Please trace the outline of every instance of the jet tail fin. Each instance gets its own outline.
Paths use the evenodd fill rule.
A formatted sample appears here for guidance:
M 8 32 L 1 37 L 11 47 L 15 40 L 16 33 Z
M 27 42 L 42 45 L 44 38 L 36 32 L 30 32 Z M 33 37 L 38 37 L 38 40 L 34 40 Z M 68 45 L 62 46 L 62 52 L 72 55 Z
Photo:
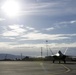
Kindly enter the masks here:
M 54 54 L 50 48 L 49 48 L 51 53 L 52 53 L 53 56 Z
M 64 53 L 65 54 L 67 52 L 68 48 L 69 47 L 67 47 Z

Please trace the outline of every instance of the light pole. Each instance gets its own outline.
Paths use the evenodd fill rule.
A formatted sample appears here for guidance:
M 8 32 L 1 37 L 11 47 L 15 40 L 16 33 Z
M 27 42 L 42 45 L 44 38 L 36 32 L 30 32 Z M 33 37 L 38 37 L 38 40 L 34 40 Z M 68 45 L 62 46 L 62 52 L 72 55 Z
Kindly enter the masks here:
M 21 61 L 22 59 L 22 52 L 21 54 Z
M 42 57 L 42 46 L 41 48 L 41 59 Z
M 48 57 L 48 40 L 46 40 L 46 45 L 47 55 Z

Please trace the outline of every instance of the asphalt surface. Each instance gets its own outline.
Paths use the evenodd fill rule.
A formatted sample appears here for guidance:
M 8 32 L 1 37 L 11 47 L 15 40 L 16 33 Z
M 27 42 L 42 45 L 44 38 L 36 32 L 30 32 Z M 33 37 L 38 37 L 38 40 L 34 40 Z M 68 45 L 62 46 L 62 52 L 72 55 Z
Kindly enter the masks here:
M 17 61 L 0 61 L 0 75 L 76 75 L 76 63 L 74 62 L 69 62 L 66 64 L 59 64 L 57 63 L 53 64 L 53 63 L 49 61 L 50 62 L 41 62 L 43 61 L 36 62 L 32 61 L 34 62 L 29 61 L 31 62 L 25 62 L 21 61 L 23 62 Z

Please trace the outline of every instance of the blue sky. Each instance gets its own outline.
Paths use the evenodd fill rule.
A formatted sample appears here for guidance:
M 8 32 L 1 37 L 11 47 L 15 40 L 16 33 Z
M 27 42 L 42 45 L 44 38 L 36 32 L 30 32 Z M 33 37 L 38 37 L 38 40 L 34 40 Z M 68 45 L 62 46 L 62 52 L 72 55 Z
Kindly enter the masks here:
M 69 47 L 75 48 L 76 47 L 76 0 L 15 0 L 20 6 L 20 10 L 17 16 L 15 17 L 11 17 L 6 14 L 2 9 L 2 5 L 3 5 L 5 1 L 10 1 L 8 0 L 0 0 L 0 52 L 3 53 L 7 53 L 18 54 L 23 53 L 25 55 L 35 55 L 39 56 L 40 54 L 40 48 L 43 47 L 44 55 L 46 55 L 46 40 L 48 40 L 48 44 L 50 48 L 57 52 L 60 49 L 64 50 L 68 47 L 71 48 Z M 71 50 L 73 55 L 75 55 L 76 51 L 75 49 L 73 50 L 75 51 Z M 70 49 L 68 50 L 70 51 Z

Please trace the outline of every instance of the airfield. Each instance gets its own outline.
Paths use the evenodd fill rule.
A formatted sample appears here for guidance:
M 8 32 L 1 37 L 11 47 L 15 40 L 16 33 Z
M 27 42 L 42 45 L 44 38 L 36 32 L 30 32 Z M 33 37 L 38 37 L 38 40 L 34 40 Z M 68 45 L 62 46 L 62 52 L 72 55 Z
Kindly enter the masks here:
M 67 62 L 66 64 L 60 63 L 62 64 L 57 63 L 59 62 L 53 63 L 50 61 L 0 61 L 0 75 L 76 75 L 76 62 Z

